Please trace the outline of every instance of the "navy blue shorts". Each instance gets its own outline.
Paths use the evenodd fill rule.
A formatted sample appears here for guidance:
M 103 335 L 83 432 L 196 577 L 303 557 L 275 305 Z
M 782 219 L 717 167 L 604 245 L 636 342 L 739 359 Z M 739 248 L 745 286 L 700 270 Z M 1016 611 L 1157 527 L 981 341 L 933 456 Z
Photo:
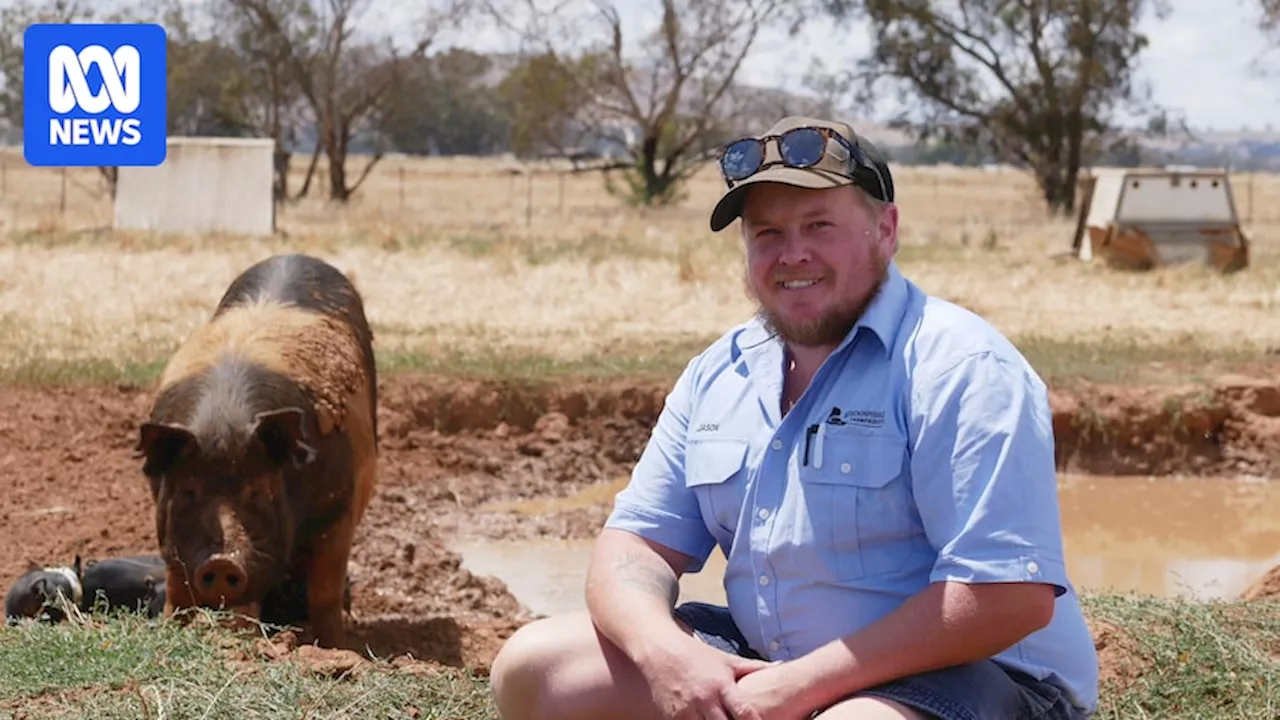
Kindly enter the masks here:
M 866 689 L 856 694 L 882 697 L 929 714 L 937 720 L 1079 720 L 1088 716 L 1072 705 L 1060 688 L 990 661 L 984 661 L 915 675 Z M 765 659 L 750 648 L 725 607 L 697 602 L 681 604 L 675 611 L 701 641 L 726 652 L 754 659 Z

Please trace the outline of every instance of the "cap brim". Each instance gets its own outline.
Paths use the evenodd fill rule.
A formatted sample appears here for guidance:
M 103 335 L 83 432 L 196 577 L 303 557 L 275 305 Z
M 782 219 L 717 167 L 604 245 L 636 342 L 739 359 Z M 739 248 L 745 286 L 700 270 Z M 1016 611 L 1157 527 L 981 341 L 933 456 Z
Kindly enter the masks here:
M 828 171 L 809 168 L 774 167 L 756 174 L 740 182 L 731 189 L 719 200 L 711 214 L 710 225 L 713 232 L 718 232 L 727 226 L 740 216 L 744 194 L 752 185 L 762 183 L 776 183 L 811 189 L 824 189 L 853 184 L 851 179 L 842 175 Z

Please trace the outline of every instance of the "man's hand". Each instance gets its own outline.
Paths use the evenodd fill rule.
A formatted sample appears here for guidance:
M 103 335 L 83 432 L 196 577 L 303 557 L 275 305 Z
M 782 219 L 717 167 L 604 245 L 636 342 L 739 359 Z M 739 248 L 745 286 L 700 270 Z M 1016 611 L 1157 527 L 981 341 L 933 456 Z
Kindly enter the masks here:
M 754 710 L 736 683 L 740 679 L 770 665 L 767 661 L 742 658 L 711 647 L 694 638 L 682 634 L 680 638 L 668 644 L 661 650 L 638 661 L 637 666 L 648 682 L 654 703 L 662 718 L 672 720 L 763 720 Z
M 810 711 L 800 703 L 799 693 L 801 689 L 789 675 L 789 667 L 779 663 L 772 663 L 770 667 L 749 674 L 741 678 L 737 683 L 741 698 L 752 710 L 757 720 L 800 720 L 809 716 Z

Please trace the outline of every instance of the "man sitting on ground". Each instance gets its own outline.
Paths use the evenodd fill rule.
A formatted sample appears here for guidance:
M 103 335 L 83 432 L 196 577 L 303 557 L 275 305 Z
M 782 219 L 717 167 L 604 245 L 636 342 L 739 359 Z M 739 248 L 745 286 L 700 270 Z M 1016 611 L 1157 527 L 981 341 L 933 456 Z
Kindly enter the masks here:
M 587 612 L 535 621 L 515 633 L 496 659 L 491 674 L 497 706 L 503 718 L 738 718 L 939 718 L 943 720 L 1073 719 L 1091 715 L 1097 701 L 1098 659 L 1065 566 L 1057 496 L 1051 416 L 1045 384 L 1012 344 L 977 315 L 927 294 L 901 274 L 895 262 L 899 224 L 891 175 L 879 151 L 844 123 L 788 116 L 762 136 L 730 143 L 719 161 L 728 188 L 710 216 L 713 232 L 740 218 L 749 286 L 760 307 L 756 317 L 725 334 L 690 362 L 674 385 L 641 458 L 596 543 L 588 571 Z M 726 555 L 726 607 L 701 603 L 677 605 L 679 576 L 698 571 L 717 545 Z

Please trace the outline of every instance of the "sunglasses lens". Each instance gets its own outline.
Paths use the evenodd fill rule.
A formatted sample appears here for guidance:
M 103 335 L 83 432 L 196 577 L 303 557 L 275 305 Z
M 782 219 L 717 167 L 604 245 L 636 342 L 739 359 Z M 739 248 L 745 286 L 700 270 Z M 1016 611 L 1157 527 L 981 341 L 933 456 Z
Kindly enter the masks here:
M 820 161 L 823 155 L 826 141 L 824 136 L 818 131 L 811 129 L 798 129 L 787 133 L 780 139 L 780 146 L 782 155 L 787 164 L 796 167 L 807 167 L 815 165 Z
M 721 161 L 723 171 L 726 177 L 731 180 L 740 180 L 749 176 L 757 170 L 763 162 L 764 156 L 764 149 L 761 143 L 754 140 L 747 139 L 738 141 L 728 146 Z

